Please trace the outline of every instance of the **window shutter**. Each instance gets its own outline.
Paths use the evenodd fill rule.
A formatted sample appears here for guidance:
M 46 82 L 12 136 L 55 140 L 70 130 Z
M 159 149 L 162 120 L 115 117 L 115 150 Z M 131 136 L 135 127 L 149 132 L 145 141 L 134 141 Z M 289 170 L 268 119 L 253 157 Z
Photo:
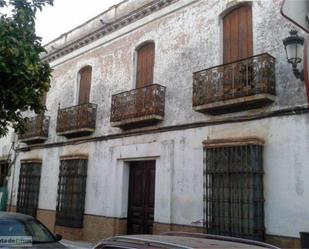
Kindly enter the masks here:
M 80 70 L 80 79 L 79 98 L 79 104 L 84 104 L 89 103 L 89 98 L 90 94 L 91 84 L 92 68 L 89 66 L 85 67 Z
M 252 10 L 251 6 L 242 6 L 232 11 L 226 15 L 223 19 L 223 41 L 224 45 L 223 52 L 223 57 L 224 63 L 228 63 L 242 59 L 250 57 L 253 55 L 253 50 L 252 17 Z
M 136 88 L 145 87 L 145 86 L 153 84 L 154 61 L 155 51 L 155 44 L 153 43 L 147 43 L 147 44 L 143 46 L 138 50 L 137 67 L 137 69 Z

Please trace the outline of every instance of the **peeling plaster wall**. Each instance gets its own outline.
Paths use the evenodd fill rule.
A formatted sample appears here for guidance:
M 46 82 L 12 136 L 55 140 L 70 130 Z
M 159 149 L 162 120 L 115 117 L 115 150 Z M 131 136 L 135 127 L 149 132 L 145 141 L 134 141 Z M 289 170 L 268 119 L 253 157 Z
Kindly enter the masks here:
M 10 127 L 7 136 L 0 139 L 0 160 L 1 158 L 5 158 L 9 155 L 11 146 L 12 146 L 12 143 L 15 139 L 16 138 L 14 133 L 13 132 L 13 131 Z
M 203 158 L 202 141 L 208 139 L 255 136 L 265 140 L 264 161 L 265 176 L 264 181 L 266 233 L 274 235 L 298 236 L 299 231 L 309 230 L 309 184 L 307 180 L 309 176 L 308 162 L 309 158 L 309 116 L 304 114 L 287 117 L 262 119 L 255 121 L 229 124 L 147 135 L 76 145 L 23 152 L 18 155 L 13 188 L 13 204 L 16 204 L 20 160 L 28 158 L 42 158 L 43 162 L 39 202 L 39 208 L 51 210 L 55 210 L 60 156 L 74 154 L 89 154 L 86 200 L 86 213 L 111 217 L 126 217 L 127 210 L 129 162 L 133 160 L 156 159 L 155 222 L 195 225 L 203 219 Z M 154 82 L 167 87 L 164 121 L 156 126 L 160 127 L 195 122 L 214 120 L 218 118 L 192 111 L 192 72 L 222 64 L 222 31 L 220 15 L 229 7 L 240 1 L 216 0 L 180 0 L 174 4 L 154 13 L 147 17 L 55 61 L 51 63 L 54 69 L 51 89 L 47 96 L 47 115 L 51 116 L 48 143 L 64 141 L 68 139 L 56 135 L 57 106 L 68 107 L 77 104 L 78 88 L 77 73 L 85 65 L 92 65 L 92 81 L 90 101 L 98 105 L 96 130 L 92 137 L 122 132 L 110 126 L 111 95 L 135 88 L 135 49 L 143 42 L 150 40 L 156 43 Z M 277 101 L 270 106 L 245 112 L 221 115 L 220 118 L 250 114 L 255 114 L 287 107 L 306 104 L 305 93 L 303 83 L 295 79 L 285 57 L 282 40 L 293 26 L 279 14 L 281 0 L 257 0 L 252 2 L 253 14 L 254 54 L 268 52 L 276 58 Z
M 13 204 L 16 205 L 16 198 L 20 159 L 33 158 L 42 158 L 43 162 L 39 201 L 39 209 L 55 210 L 56 206 L 58 176 L 59 170 L 59 157 L 64 155 L 77 154 L 89 154 L 85 212 L 89 214 L 121 218 L 127 216 L 129 161 L 148 159 L 156 159 L 155 214 L 155 222 L 191 225 L 197 225 L 203 218 L 203 153 L 202 142 L 207 139 L 237 138 L 255 136 L 265 140 L 264 157 L 264 172 L 265 222 L 266 234 L 299 237 L 299 231 L 307 231 L 309 227 L 309 215 L 308 211 L 309 201 L 309 184 L 308 180 L 309 172 L 308 164 L 309 158 L 309 132 L 307 128 L 309 124 L 309 115 L 302 115 L 239 123 L 222 125 L 171 132 L 160 134 L 140 136 L 79 145 L 37 150 L 21 154 L 18 159 L 13 194 Z
M 92 48 L 91 44 L 75 52 L 75 57 L 60 58 L 52 63 L 53 73 L 52 87 L 47 96 L 47 104 L 48 114 L 51 118 L 49 142 L 63 141 L 65 139 L 55 135 L 57 115 L 56 106 L 67 107 L 78 104 L 78 72 L 84 65 L 91 65 L 93 69 L 92 82 L 90 98 L 91 102 L 98 104 L 97 128 L 93 136 L 110 134 L 121 131 L 110 126 L 111 95 L 135 88 L 135 49 L 142 43 L 149 40 L 155 41 L 156 46 L 154 76 L 154 82 L 167 87 L 165 111 L 166 115 L 164 121 L 156 126 L 166 126 L 194 122 L 209 120 L 219 118 L 208 115 L 197 113 L 192 110 L 192 72 L 222 64 L 222 41 L 221 13 L 229 6 L 234 5 L 235 1 L 196 1 L 180 1 L 166 8 L 172 13 L 159 19 L 161 11 L 145 18 L 150 22 L 139 27 L 137 23 L 133 32 L 129 26 L 118 32 L 118 38 L 108 42 L 108 36 L 95 44 L 96 48 Z M 293 26 L 279 14 L 281 1 L 258 0 L 252 3 L 253 13 L 254 55 L 267 52 L 277 58 L 276 70 L 277 92 L 277 99 L 274 104 L 260 109 L 239 113 L 221 115 L 222 118 L 262 112 L 289 106 L 302 105 L 306 104 L 305 91 L 303 83 L 295 78 L 289 65 L 286 61 L 284 49 L 282 44 L 282 40 Z M 178 7 L 177 11 L 171 11 Z

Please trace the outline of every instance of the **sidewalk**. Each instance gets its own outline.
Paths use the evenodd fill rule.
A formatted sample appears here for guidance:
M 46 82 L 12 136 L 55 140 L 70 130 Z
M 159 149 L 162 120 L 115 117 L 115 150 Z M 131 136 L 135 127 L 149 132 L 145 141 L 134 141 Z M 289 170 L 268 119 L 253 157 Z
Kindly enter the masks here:
M 77 248 L 84 249 L 93 248 L 95 245 L 96 244 L 88 242 L 80 241 L 75 241 L 65 240 L 61 240 L 61 243 L 71 248 Z

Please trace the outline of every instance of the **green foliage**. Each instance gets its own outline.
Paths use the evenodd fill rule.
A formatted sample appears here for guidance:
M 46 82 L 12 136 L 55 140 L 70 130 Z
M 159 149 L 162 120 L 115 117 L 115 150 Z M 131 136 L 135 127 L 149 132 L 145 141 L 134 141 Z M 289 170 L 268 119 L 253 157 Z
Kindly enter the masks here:
M 40 61 L 40 54 L 45 51 L 41 44 L 41 38 L 35 34 L 35 15 L 38 10 L 42 10 L 43 5 L 53 5 L 53 0 L 0 0 L 0 12 L 2 7 L 8 7 L 12 8 L 12 16 L 5 15 L 0 13 L 0 107 L 0 137 L 6 135 L 9 126 L 13 127 L 17 133 L 22 133 L 24 130 L 24 123 L 27 119 L 22 116 L 22 112 L 29 110 L 39 113 L 43 112 L 45 108 L 41 103 L 41 99 L 44 93 L 48 91 L 50 84 L 51 69 L 49 65 Z

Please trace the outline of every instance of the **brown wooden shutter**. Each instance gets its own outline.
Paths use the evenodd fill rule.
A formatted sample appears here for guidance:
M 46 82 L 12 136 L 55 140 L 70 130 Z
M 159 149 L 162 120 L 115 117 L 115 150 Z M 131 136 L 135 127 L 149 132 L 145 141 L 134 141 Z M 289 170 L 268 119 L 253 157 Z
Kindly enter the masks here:
M 232 11 L 224 17 L 223 22 L 223 26 L 224 32 L 223 30 L 224 48 L 223 55 L 224 63 L 229 63 L 241 59 L 247 58 L 253 56 L 253 48 L 252 25 L 252 11 L 251 6 L 242 6 Z
M 155 48 L 155 44 L 153 43 L 147 43 L 147 44 L 143 46 L 138 50 L 137 67 L 137 75 L 136 88 L 142 87 L 153 84 L 153 78 L 154 64 Z
M 89 103 L 89 99 L 91 86 L 91 82 L 92 68 L 89 66 L 85 67 L 80 70 L 80 79 L 79 98 L 79 104 L 82 104 Z

